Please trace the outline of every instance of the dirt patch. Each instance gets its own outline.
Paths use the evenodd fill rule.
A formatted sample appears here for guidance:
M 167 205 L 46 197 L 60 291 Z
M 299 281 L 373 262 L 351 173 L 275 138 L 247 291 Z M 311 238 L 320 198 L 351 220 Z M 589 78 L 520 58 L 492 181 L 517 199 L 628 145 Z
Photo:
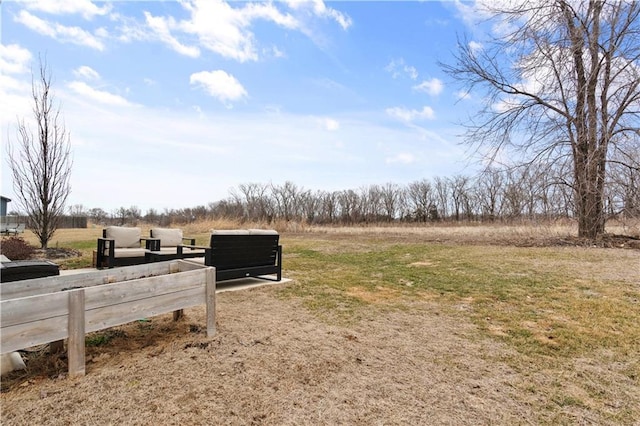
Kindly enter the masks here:
M 410 312 L 372 310 L 371 315 L 351 327 L 330 325 L 313 316 L 296 302 L 277 297 L 277 289 L 264 288 L 255 290 L 220 294 L 218 300 L 218 334 L 210 340 L 205 337 L 203 308 L 188 309 L 183 320 L 175 322 L 167 315 L 125 325 L 104 345 L 87 347 L 87 375 L 77 379 L 66 379 L 64 358 L 51 357 L 42 352 L 31 354 L 26 372 L 17 372 L 3 381 L 2 406 L 2 424 L 70 424 L 100 422 L 134 424 L 206 424 L 215 419 L 225 424 L 374 424 L 382 421 L 386 424 L 454 423 L 458 424 L 517 423 L 534 415 L 530 407 L 516 398 L 517 373 L 496 359 L 510 352 L 493 341 L 474 339 L 475 326 L 440 312 L 436 304 L 415 301 Z M 478 353 L 491 354 L 491 361 L 478 357 Z
M 55 247 L 57 248 L 36 249 L 34 255 L 31 257 L 34 259 L 42 259 L 57 260 L 73 258 L 82 256 L 82 252 L 71 248 L 59 248 Z

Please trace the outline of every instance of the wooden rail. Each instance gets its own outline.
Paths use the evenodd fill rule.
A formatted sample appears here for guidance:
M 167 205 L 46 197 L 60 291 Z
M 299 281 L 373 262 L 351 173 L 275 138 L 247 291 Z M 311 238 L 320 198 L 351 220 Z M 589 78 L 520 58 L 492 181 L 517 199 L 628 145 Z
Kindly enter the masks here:
M 1 345 L 0 352 L 4 353 L 68 338 L 69 376 L 85 375 L 84 349 L 85 334 L 137 320 L 202 304 L 206 305 L 207 337 L 215 336 L 215 269 L 183 261 L 169 261 L 80 274 L 35 279 L 1 284 L 0 303 Z

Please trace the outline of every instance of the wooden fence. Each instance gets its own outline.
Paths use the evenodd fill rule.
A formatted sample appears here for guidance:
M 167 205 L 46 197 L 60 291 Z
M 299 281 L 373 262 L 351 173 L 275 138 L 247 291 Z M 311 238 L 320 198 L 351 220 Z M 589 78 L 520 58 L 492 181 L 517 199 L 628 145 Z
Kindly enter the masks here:
M 201 304 L 206 304 L 207 336 L 212 337 L 215 333 L 215 268 L 178 260 L 83 273 L 4 283 L 0 286 L 0 311 L 1 337 L 0 352 L 5 353 L 32 346 L 68 339 L 67 347 L 70 376 L 85 375 L 85 334 L 137 320 Z
M 88 228 L 88 218 L 85 216 L 62 216 L 59 218 L 58 229 L 75 228 Z M 20 215 L 13 215 L 9 216 L 0 216 L 0 222 L 5 223 L 14 223 L 18 224 L 20 223 L 25 224 L 28 228 L 32 228 L 29 217 Z

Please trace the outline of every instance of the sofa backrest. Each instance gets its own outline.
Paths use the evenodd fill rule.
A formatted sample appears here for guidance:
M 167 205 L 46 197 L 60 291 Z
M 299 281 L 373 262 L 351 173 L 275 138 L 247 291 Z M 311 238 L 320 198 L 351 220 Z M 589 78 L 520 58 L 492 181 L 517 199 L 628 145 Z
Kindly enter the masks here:
M 141 233 L 141 229 L 137 227 L 108 226 L 103 232 L 103 236 L 108 239 L 113 239 L 115 248 L 140 248 Z
M 156 239 L 160 239 L 161 247 L 175 247 L 183 243 L 183 232 L 181 229 L 167 228 L 151 228 L 150 233 L 150 237 Z
M 275 265 L 278 255 L 279 235 L 276 231 L 268 230 L 253 230 L 254 232 L 247 230 L 219 230 L 217 231 L 212 231 L 211 238 L 210 247 L 213 265 L 222 270 L 247 267 L 252 267 L 268 265 Z

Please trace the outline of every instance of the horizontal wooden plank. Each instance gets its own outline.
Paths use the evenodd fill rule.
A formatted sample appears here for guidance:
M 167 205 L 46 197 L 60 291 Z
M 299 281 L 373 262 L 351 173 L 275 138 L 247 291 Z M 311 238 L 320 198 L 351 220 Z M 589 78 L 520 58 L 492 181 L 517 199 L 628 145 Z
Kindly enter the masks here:
M 206 289 L 204 284 L 199 287 L 125 303 L 85 311 L 85 332 L 91 332 L 170 312 L 180 309 L 206 304 Z M 68 338 L 68 314 L 56 317 L 8 326 L 2 325 L 0 352 L 4 353 L 57 340 Z
M 149 297 L 175 293 L 184 290 L 194 288 L 204 288 L 206 281 L 206 269 L 198 269 L 200 270 L 189 271 L 166 275 L 144 278 L 120 283 L 110 284 L 85 289 L 85 305 L 87 310 L 144 299 Z
M 203 287 L 206 282 L 206 273 L 204 267 L 196 270 L 173 274 L 157 276 L 87 288 L 85 299 L 86 309 L 90 309 L 142 299 L 155 295 L 174 293 L 189 288 Z M 2 327 L 64 315 L 68 313 L 68 302 L 67 291 L 7 300 L 0 302 L 0 316 Z
M 90 332 L 127 323 L 133 321 L 166 313 L 176 310 L 204 304 L 206 303 L 206 295 L 205 284 L 198 288 L 189 289 L 176 293 L 162 295 L 125 303 L 118 304 L 95 309 L 87 310 L 85 314 L 86 332 Z
M 98 270 L 74 274 L 48 277 L 4 283 L 0 284 L 0 300 L 7 300 L 16 298 L 56 292 L 73 287 L 82 287 L 86 288 L 106 284 L 132 280 L 145 277 L 162 275 L 184 271 L 188 271 L 205 268 L 206 266 L 180 260 L 175 261 L 159 262 L 109 269 Z
M 14 351 L 37 345 L 43 344 L 58 340 L 64 339 L 68 337 L 68 315 L 63 316 L 5 327 L 3 325 L 2 330 L 0 352 L 5 353 Z
M 117 268 L 91 271 L 75 274 L 48 277 L 4 283 L 0 284 L 0 299 L 5 300 L 21 297 L 26 297 L 41 294 L 57 292 L 67 288 L 80 287 L 87 287 L 136 279 L 144 277 L 166 274 L 170 273 L 170 263 L 164 262 L 153 263 Z
M 0 302 L 0 324 L 4 333 L 5 327 L 61 316 L 68 315 L 68 296 L 67 292 L 53 293 L 8 300 Z
M 180 271 L 184 272 L 194 270 L 198 270 L 210 268 L 202 263 L 199 263 L 192 261 L 177 260 L 176 262 Z

